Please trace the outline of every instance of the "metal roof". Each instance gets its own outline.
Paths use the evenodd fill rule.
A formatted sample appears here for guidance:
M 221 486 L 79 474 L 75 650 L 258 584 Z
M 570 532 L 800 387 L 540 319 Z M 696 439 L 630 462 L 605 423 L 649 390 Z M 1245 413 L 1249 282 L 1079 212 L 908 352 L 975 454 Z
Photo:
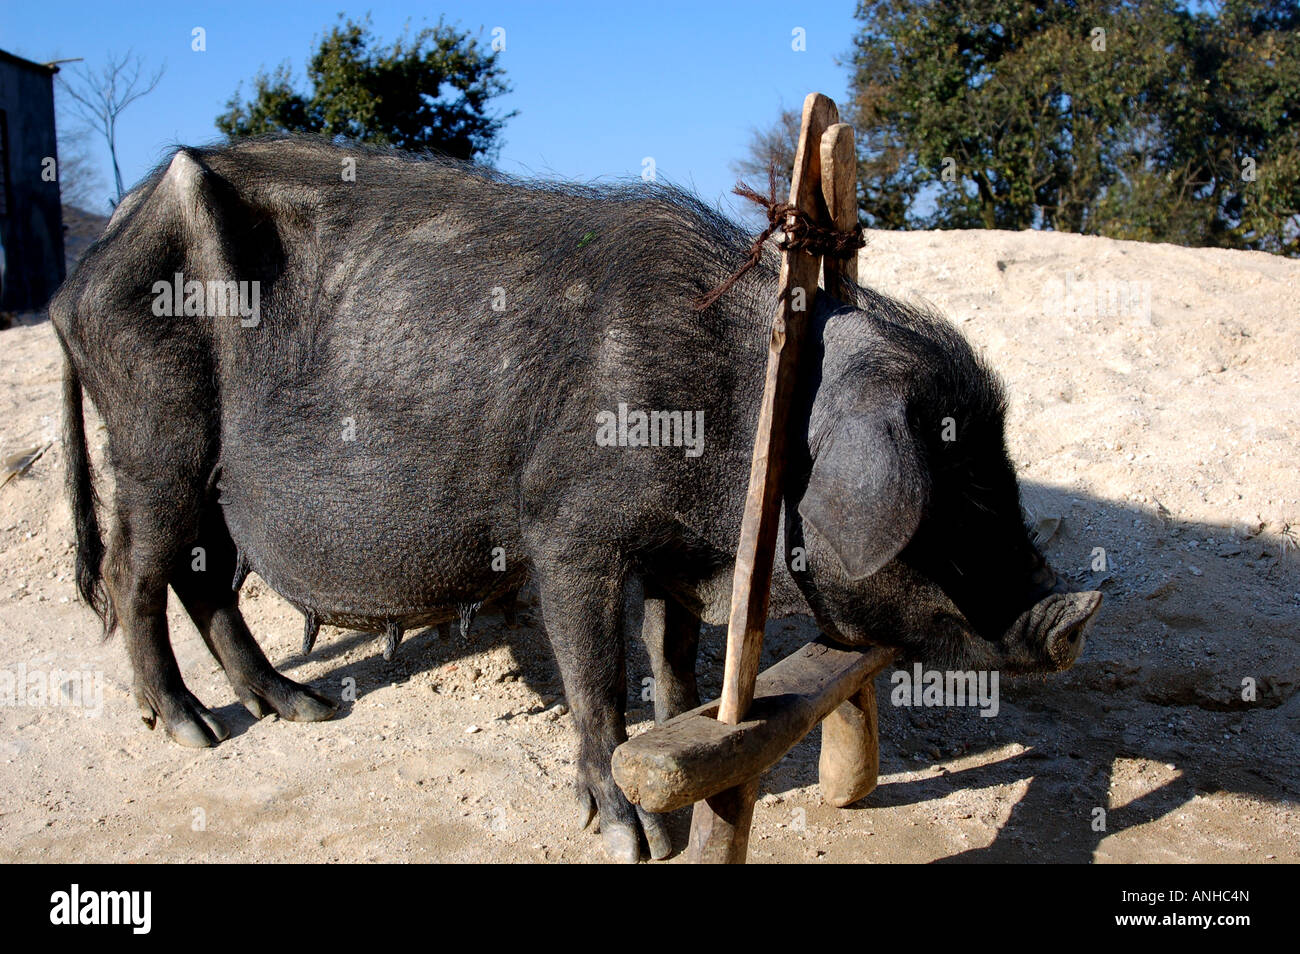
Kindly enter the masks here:
M 43 74 L 50 75 L 59 71 L 58 65 L 37 63 L 12 54 L 4 50 L 0 50 L 0 62 L 6 62 L 21 66 Z

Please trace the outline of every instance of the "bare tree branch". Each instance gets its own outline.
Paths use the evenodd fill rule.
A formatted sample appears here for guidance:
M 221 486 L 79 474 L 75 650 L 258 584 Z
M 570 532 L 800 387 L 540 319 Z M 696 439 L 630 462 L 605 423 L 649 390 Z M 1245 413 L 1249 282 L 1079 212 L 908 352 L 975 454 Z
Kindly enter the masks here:
M 800 131 L 801 115 L 798 111 L 783 109 L 774 123 L 766 128 L 752 130 L 746 153 L 743 157 L 731 163 L 732 170 L 742 178 L 752 180 L 751 184 L 760 191 L 765 191 L 769 170 L 775 168 L 778 194 L 783 197 L 789 190 Z
M 150 93 L 156 88 L 165 72 L 165 64 L 146 79 L 143 75 L 143 60 L 128 50 L 122 57 L 116 57 L 111 52 L 98 72 L 84 65 L 72 71 L 73 81 L 60 77 L 62 87 L 72 99 L 70 106 L 77 115 L 104 137 L 109 147 L 114 173 L 117 201 L 123 197 L 124 187 L 117 156 L 117 121 L 122 112 L 135 101 Z

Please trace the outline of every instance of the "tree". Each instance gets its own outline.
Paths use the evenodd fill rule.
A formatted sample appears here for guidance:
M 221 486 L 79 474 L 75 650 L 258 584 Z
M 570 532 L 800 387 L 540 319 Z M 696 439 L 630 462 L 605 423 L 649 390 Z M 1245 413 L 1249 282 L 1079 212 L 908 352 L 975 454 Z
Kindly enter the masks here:
M 61 121 L 57 126 L 58 178 L 62 204 L 90 211 L 102 210 L 105 198 L 103 181 L 93 161 L 91 143 L 95 130 L 80 121 Z
M 1184 72 L 1177 82 L 1162 84 L 1156 93 L 1159 112 L 1165 119 L 1161 144 L 1165 167 L 1173 172 L 1169 183 L 1155 183 L 1159 193 L 1173 193 L 1155 207 L 1171 206 L 1200 244 L 1257 249 L 1300 256 L 1300 108 L 1300 5 L 1292 0 L 1273 0 L 1264 3 L 1229 0 L 1183 21 Z M 1149 201 L 1149 196 L 1135 187 L 1139 201 Z
M 732 169 L 741 179 L 746 181 L 760 193 L 767 189 L 769 170 L 775 170 L 778 197 L 783 201 L 789 193 L 801 125 L 801 114 L 797 111 L 783 109 L 775 123 L 764 129 L 752 129 L 747 154 L 743 158 L 732 163 Z
M 493 154 L 503 122 L 514 113 L 496 117 L 487 111 L 491 99 L 509 91 L 495 51 L 482 50 L 476 38 L 441 23 L 411 34 L 409 28 L 390 47 L 379 46 L 366 19 L 359 23 L 348 19 L 330 29 L 309 61 L 307 72 L 310 88 L 306 93 L 295 90 L 287 63 L 254 78 L 254 97 L 244 104 L 238 89 L 216 121 L 217 128 L 232 138 L 268 133 L 309 132 L 414 150 L 428 149 L 461 159 Z
M 60 76 L 61 85 L 71 98 L 70 108 L 86 123 L 105 138 L 110 152 L 116 188 L 116 198 L 119 202 L 125 191 L 117 155 L 117 119 L 130 104 L 155 90 L 165 71 L 165 65 L 146 79 L 143 74 L 143 60 L 129 51 L 119 58 L 110 53 L 102 67 L 97 72 L 84 65 L 71 71 L 72 81 Z
M 1170 0 L 1031 0 L 972 0 L 959 4 L 930 0 L 862 0 L 856 15 L 863 26 L 855 40 L 852 114 L 859 131 L 863 219 L 879 227 L 1047 228 L 1130 238 L 1298 252 L 1300 175 L 1295 118 L 1300 104 L 1300 11 L 1295 0 L 1259 4 L 1235 0 L 1190 11 Z

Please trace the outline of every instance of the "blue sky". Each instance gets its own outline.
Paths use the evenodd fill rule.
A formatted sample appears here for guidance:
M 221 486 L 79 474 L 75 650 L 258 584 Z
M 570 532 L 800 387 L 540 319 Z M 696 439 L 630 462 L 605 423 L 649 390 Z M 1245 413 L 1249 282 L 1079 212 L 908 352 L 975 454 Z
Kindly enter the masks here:
M 854 29 L 853 0 L 799 4 L 789 2 L 711 3 L 652 2 L 556 3 L 314 3 L 303 0 L 220 3 L 0 0 L 0 48 L 39 61 L 82 56 L 95 66 L 109 53 L 134 49 L 150 66 L 167 65 L 159 89 L 130 107 L 119 122 L 119 157 L 128 185 L 140 179 L 172 145 L 206 143 L 218 137 L 213 121 L 242 79 L 245 94 L 256 71 L 289 61 L 299 82 L 314 43 L 342 12 L 357 18 L 371 13 L 375 34 L 387 43 L 410 21 L 416 27 L 437 22 L 439 16 L 490 41 L 493 28 L 504 27 L 506 47 L 500 58 L 513 92 L 497 101 L 499 109 L 519 112 L 505 127 L 498 165 L 507 171 L 580 180 L 641 176 L 643 157 L 653 156 L 660 178 L 695 188 L 706 200 L 737 208 L 726 195 L 736 179 L 729 164 L 744 152 L 753 128 L 770 124 L 782 106 L 797 108 L 807 91 L 818 90 L 843 103 L 848 81 L 847 58 Z M 207 52 L 191 51 L 191 29 L 206 30 Z M 792 50 L 792 30 L 803 28 L 807 50 Z M 99 149 L 104 183 L 112 182 L 106 147 Z

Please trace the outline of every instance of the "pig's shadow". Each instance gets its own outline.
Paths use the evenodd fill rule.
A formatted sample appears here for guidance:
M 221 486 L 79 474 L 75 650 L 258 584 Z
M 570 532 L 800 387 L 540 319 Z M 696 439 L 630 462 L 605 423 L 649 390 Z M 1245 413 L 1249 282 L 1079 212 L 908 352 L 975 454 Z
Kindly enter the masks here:
M 449 639 L 440 637 L 437 627 L 428 627 L 406 635 L 391 661 L 381 658 L 382 635 L 356 631 L 343 631 L 331 639 L 326 629 L 309 657 L 297 652 L 276 665 L 286 675 L 308 664 L 339 659 L 361 646 L 370 645 L 369 653 L 311 681 L 341 705 L 335 720 L 346 718 L 354 704 L 372 691 L 406 682 L 419 673 L 460 665 L 465 659 L 500 644 L 509 647 L 515 663 L 504 675 L 521 681 L 542 698 L 563 692 L 537 614 L 520 608 L 518 625 L 510 628 L 497 613 L 482 613 L 475 619 L 468 636 L 462 637 L 455 622 Z M 346 679 L 353 679 L 354 699 L 340 699 L 340 688 Z M 461 681 L 455 670 L 447 669 L 448 677 Z M 545 710 L 539 705 L 525 715 Z
M 968 755 L 986 753 L 995 760 L 938 776 L 884 784 L 850 811 L 940 800 L 962 789 L 1024 784 L 1022 793 L 990 844 L 951 855 L 944 862 L 1093 861 L 1104 838 L 1177 812 L 1202 792 L 1238 793 L 1291 805 L 1300 786 L 1300 734 L 1278 732 L 1286 711 L 1279 706 L 1300 684 L 1300 604 L 1289 600 L 1296 556 L 1275 538 L 1241 541 L 1241 553 L 1220 555 L 1235 548 L 1230 527 L 1177 521 L 1148 509 L 1026 484 L 1031 515 L 1062 517 L 1060 529 L 1045 549 L 1053 564 L 1080 585 L 1100 586 L 1107 600 L 1083 658 L 1072 672 L 1046 679 L 1003 683 L 1001 716 L 987 721 L 972 712 L 939 709 L 940 727 L 924 713 L 891 708 L 886 677 L 880 681 L 882 775 L 935 763 L 921 736 L 956 737 Z M 444 641 L 431 629 L 409 635 L 391 663 L 379 656 L 379 636 L 354 632 L 321 637 L 313 661 L 340 659 L 365 642 L 375 643 L 371 653 L 312 681 L 333 697 L 342 678 L 354 677 L 357 696 L 454 663 L 500 642 L 511 648 L 517 677 L 540 696 L 559 695 L 562 689 L 537 608 L 521 611 L 521 626 L 511 629 L 492 613 L 480 617 L 468 642 L 456 630 Z M 1262 708 L 1211 711 L 1178 683 L 1178 651 L 1187 659 L 1187 642 L 1194 653 L 1232 660 L 1227 675 L 1272 675 L 1281 680 L 1283 697 Z M 778 793 L 816 784 L 816 730 L 765 777 L 762 791 Z M 1173 765 L 1145 794 L 1111 808 L 1116 760 L 1128 758 Z M 635 612 L 628 612 L 629 722 L 648 717 L 634 690 L 648 671 Z M 795 650 L 814 634 L 811 624 L 777 620 L 769 624 L 764 667 Z M 702 696 L 712 698 L 719 688 L 725 632 L 706 626 L 699 669 Z M 1252 753 L 1234 755 L 1214 742 L 1235 726 L 1252 743 L 1252 734 L 1268 734 L 1287 750 L 1268 763 Z M 1106 548 L 1109 569 L 1093 573 L 1090 563 L 1097 546 Z M 288 675 L 309 661 L 296 652 L 277 665 Z M 1019 754 L 997 760 L 995 753 L 1010 741 L 1026 747 Z M 669 821 L 679 842 L 683 840 L 689 812 Z M 1188 723 L 1181 738 L 1166 729 L 1172 719 Z M 1097 807 L 1106 809 L 1105 830 L 1095 830 Z M 226 721 L 242 732 L 243 715 Z M 1256 599 L 1240 599 L 1240 592 L 1254 588 Z M 1115 685 L 1115 672 L 1131 676 Z
M 392 660 L 382 659 L 383 634 L 323 627 L 311 654 L 304 656 L 299 650 L 272 660 L 273 665 L 282 675 L 297 679 L 339 706 L 331 722 L 346 720 L 358 702 L 369 693 L 384 687 L 406 683 L 416 674 L 453 665 L 498 642 L 510 643 L 515 631 L 484 614 L 477 620 L 469 638 L 463 638 L 454 624 L 451 639 L 441 639 L 433 626 L 406 635 Z M 233 738 L 242 735 L 258 722 L 238 701 L 213 709 Z M 537 667 L 518 667 L 514 673 L 540 696 L 559 692 Z M 366 656 L 305 680 L 296 670 L 342 658 L 357 648 L 369 645 Z M 514 654 L 517 659 L 523 655 L 516 650 Z M 505 638 L 498 637 L 498 628 Z
M 471 625 L 467 636 L 461 637 L 458 623 L 452 622 L 450 638 L 441 638 L 435 626 L 407 633 L 392 660 L 386 662 L 381 656 L 382 634 L 324 628 L 310 656 L 295 652 L 275 663 L 277 669 L 289 676 L 305 665 L 340 659 L 369 644 L 365 655 L 311 680 L 315 688 L 341 704 L 335 720 L 346 718 L 355 702 L 374 690 L 409 681 L 414 675 L 455 665 L 485 650 L 501 645 L 508 647 L 514 664 L 506 675 L 521 682 L 542 699 L 563 695 L 563 687 L 532 587 L 525 587 L 515 626 L 508 625 L 498 611 L 480 612 Z M 640 700 L 641 679 L 651 671 L 641 638 L 641 592 L 637 583 L 630 581 L 625 593 L 625 637 L 628 666 L 629 697 L 628 722 L 646 717 L 653 703 Z M 354 679 L 354 700 L 339 700 L 339 689 L 347 678 Z M 234 732 L 241 732 L 254 721 L 237 716 L 243 706 L 235 705 Z M 542 712 L 547 706 L 539 704 L 508 719 Z M 447 677 L 460 681 L 449 669 Z M 488 682 L 484 691 L 492 691 Z M 707 678 L 701 683 L 708 688 Z

